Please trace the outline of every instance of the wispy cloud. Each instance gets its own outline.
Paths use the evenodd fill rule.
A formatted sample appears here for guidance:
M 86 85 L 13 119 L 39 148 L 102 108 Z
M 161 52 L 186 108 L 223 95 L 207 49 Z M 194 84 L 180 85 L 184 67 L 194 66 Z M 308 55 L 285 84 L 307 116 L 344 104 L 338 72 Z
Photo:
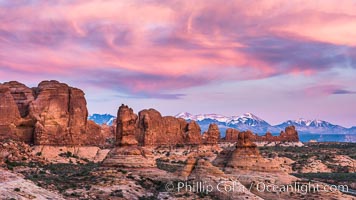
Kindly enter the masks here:
M 355 48 L 356 44 L 356 4 L 352 1 L 343 0 L 337 1 L 325 0 L 322 4 L 311 1 L 284 1 L 280 0 L 252 2 L 246 1 L 208 1 L 117 1 L 109 0 L 63 1 L 18 0 L 14 1 L 0 1 L 0 80 L 6 80 L 10 77 L 20 77 L 27 73 L 39 78 L 57 78 L 114 89 L 136 97 L 175 99 L 185 95 L 173 90 L 209 84 L 223 80 L 253 80 L 288 74 L 295 74 L 309 76 L 335 68 L 356 68 Z M 332 94 L 347 93 L 343 89 L 328 92 Z
M 345 89 L 343 86 L 337 85 L 328 84 L 330 85 L 325 84 L 327 85 L 319 85 L 311 87 L 309 87 L 305 89 L 305 93 L 310 96 L 318 96 L 337 95 L 343 95 L 352 94 L 356 94 L 356 91 Z

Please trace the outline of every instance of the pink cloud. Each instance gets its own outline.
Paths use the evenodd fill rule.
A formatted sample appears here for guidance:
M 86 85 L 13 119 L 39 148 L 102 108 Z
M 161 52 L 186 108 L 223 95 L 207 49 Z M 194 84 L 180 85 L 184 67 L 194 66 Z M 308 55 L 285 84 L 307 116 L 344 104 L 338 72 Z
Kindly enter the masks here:
M 40 72 L 52 77 L 68 77 L 75 73 L 97 72 L 99 74 L 104 74 L 109 71 L 119 71 L 125 74 L 135 74 L 135 80 L 119 76 L 124 81 L 117 81 L 113 78 L 99 84 L 115 86 L 119 83 L 124 91 L 136 93 L 143 92 L 160 94 L 170 89 L 179 89 L 201 85 L 221 80 L 238 80 L 259 79 L 284 74 L 293 74 L 309 76 L 337 67 L 344 67 L 350 63 L 355 63 L 356 57 L 353 53 L 356 43 L 356 17 L 354 13 L 356 6 L 352 1 L 326 1 L 321 4 L 309 1 L 261 1 L 257 2 L 241 1 L 227 1 L 223 4 L 219 1 L 162 1 L 107 1 L 89 0 L 69 3 L 37 1 L 27 4 L 19 2 L 0 3 L 0 16 L 2 20 L 0 24 L 0 66 L 5 70 L 0 75 L 0 79 L 6 79 L 10 73 L 15 74 Z

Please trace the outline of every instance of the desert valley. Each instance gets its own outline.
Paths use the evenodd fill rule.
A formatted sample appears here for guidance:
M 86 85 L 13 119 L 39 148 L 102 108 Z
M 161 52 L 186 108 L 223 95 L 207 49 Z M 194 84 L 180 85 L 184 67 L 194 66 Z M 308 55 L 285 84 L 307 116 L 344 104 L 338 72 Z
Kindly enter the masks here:
M 271 134 L 259 135 L 249 131 L 242 131 L 231 128 L 227 129 L 223 138 L 217 124 L 210 124 L 208 130 L 203 132 L 197 122 L 169 116 L 163 116 L 156 110 L 151 108 L 135 113 L 127 104 L 119 106 L 116 118 L 111 125 L 99 125 L 88 119 L 88 113 L 84 91 L 56 81 L 43 81 L 36 87 L 30 88 L 19 82 L 11 81 L 0 85 L 0 199 L 170 199 L 355 199 L 356 144 L 332 142 L 328 143 L 309 142 L 303 143 L 299 141 L 298 130 L 293 126 L 288 126 L 277 137 Z

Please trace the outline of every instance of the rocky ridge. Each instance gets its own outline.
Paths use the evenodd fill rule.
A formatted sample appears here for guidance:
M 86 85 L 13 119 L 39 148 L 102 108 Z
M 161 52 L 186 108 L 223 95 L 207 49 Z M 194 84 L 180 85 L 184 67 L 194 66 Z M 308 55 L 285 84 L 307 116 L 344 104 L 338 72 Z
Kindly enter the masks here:
M 226 130 L 226 135 L 224 139 L 221 141 L 230 142 L 238 142 L 238 138 L 239 134 L 243 133 L 247 133 L 252 142 L 270 142 L 268 143 L 274 142 L 299 142 L 299 138 L 298 133 L 295 128 L 295 126 L 290 126 L 285 128 L 285 131 L 281 131 L 281 132 L 279 136 L 274 136 L 270 133 L 268 132 L 264 135 L 261 136 L 257 134 L 254 134 L 250 131 L 244 131 L 240 133 L 238 130 L 230 128 Z

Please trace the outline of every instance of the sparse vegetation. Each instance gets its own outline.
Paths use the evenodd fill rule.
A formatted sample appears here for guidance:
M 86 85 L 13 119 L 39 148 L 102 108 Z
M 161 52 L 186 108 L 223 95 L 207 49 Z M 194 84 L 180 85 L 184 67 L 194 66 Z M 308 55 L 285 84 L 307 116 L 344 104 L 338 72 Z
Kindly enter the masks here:
M 319 160 L 320 160 L 336 173 L 345 173 L 349 172 L 347 168 L 333 164 L 334 162 L 335 155 L 346 155 L 353 159 L 356 159 L 356 143 L 333 143 L 308 143 L 302 147 L 283 147 L 279 146 L 271 147 L 260 147 L 259 149 L 262 155 L 266 157 L 273 157 L 273 154 L 278 154 L 279 157 L 286 157 L 296 161 L 292 166 L 292 169 L 296 171 L 300 170 L 303 165 L 307 164 L 309 158 L 314 157 Z
M 111 192 L 110 196 L 119 197 L 123 198 L 124 197 L 123 194 L 122 190 L 116 190 L 112 192 Z
M 67 158 L 74 158 L 79 159 L 79 157 L 71 152 L 69 151 L 61 153 L 60 152 L 59 156 Z
M 38 170 L 32 170 L 27 172 L 23 172 L 25 177 L 33 181 L 38 185 L 42 187 L 48 188 L 53 187 L 58 191 L 63 192 L 69 189 L 85 189 L 87 190 L 91 188 L 91 185 L 94 178 L 90 173 L 95 170 L 98 166 L 98 164 L 89 162 L 89 163 L 80 165 L 59 163 L 57 164 L 51 164 L 39 166 Z M 76 192 L 69 194 L 72 196 L 77 196 Z M 50 173 L 46 173 L 47 170 Z
M 296 162 L 291 166 L 294 171 L 298 171 L 304 166 L 308 164 L 308 159 L 313 158 L 317 160 L 321 160 L 333 173 L 298 173 L 292 174 L 298 177 L 303 178 L 310 180 L 320 181 L 331 184 L 342 184 L 347 185 L 352 189 L 352 184 L 356 178 L 356 173 L 351 173 L 350 168 L 346 166 L 342 166 L 337 164 L 334 159 L 336 155 L 344 155 L 348 156 L 353 159 L 356 159 L 356 143 L 333 143 L 308 143 L 302 147 L 283 147 L 279 146 L 273 147 L 260 147 L 259 149 L 262 155 L 268 157 L 272 157 L 272 154 L 277 154 L 281 157 L 288 157 Z
M 352 188 L 352 184 L 356 178 L 356 173 L 306 173 L 302 174 L 292 174 L 295 176 L 300 178 L 304 178 L 308 180 L 309 181 L 314 180 L 323 182 L 331 184 L 344 185 L 349 185 L 347 186 L 351 189 L 356 189 L 356 188 Z

